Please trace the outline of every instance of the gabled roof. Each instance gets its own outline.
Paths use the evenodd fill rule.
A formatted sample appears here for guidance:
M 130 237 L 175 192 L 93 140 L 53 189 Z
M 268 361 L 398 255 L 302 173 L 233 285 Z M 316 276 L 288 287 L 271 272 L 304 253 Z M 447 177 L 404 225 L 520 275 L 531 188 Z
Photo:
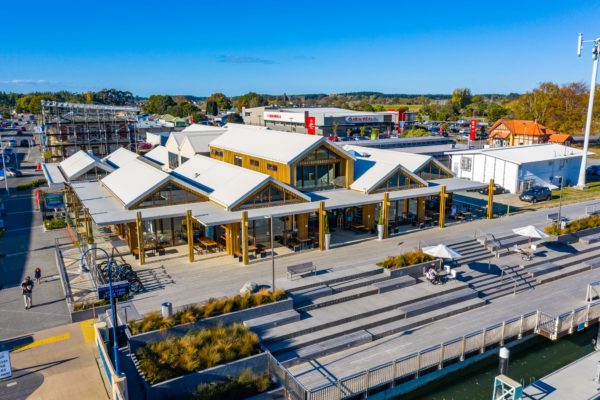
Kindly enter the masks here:
M 241 203 L 251 194 L 266 184 L 271 182 L 294 194 L 300 198 L 310 201 L 309 197 L 295 189 L 264 174 L 200 155 L 196 155 L 174 170 L 172 174 L 193 184 L 209 194 L 209 199 L 229 210 Z
M 350 185 L 351 189 L 368 193 L 375 189 L 383 182 L 395 173 L 400 172 L 425 186 L 429 186 L 426 181 L 414 173 L 422 166 L 433 159 L 432 157 L 423 155 L 378 149 L 348 145 L 343 147 L 357 158 L 354 164 L 354 182 Z
M 209 144 L 220 136 L 223 132 L 208 132 L 205 134 L 192 134 L 185 136 L 179 147 L 181 152 L 182 156 L 189 158 L 195 155 L 195 154 L 204 153 L 208 154 L 210 151 Z
M 194 187 L 183 181 L 139 159 L 136 159 L 129 162 L 105 177 L 101 180 L 102 184 L 116 196 L 123 204 L 127 209 L 142 199 L 164 183 L 171 180 L 185 187 L 191 188 L 195 191 L 207 197 L 207 193 Z
M 168 165 L 168 151 L 166 147 L 164 146 L 157 146 L 151 150 L 144 155 L 144 157 L 159 164 L 160 165 Z
M 528 120 L 500 119 L 490 127 L 489 131 L 490 133 L 490 137 L 495 137 L 494 130 L 500 126 L 500 125 L 504 125 L 512 134 L 518 135 L 541 136 L 547 136 L 556 133 L 555 131 L 545 126 L 534 121 Z
M 284 164 L 290 165 L 307 152 L 322 143 L 327 143 L 326 137 L 295 133 L 263 129 L 247 128 L 242 125 L 235 126 L 231 124 L 226 132 L 212 142 L 210 146 Z M 334 151 L 340 152 L 339 148 L 330 145 Z M 348 153 L 347 158 L 353 158 Z M 345 153 L 342 149 L 341 153 Z
M 119 168 L 130 161 L 136 159 L 140 157 L 139 155 L 123 147 L 120 147 L 102 159 L 102 161 L 107 163 L 115 168 Z
M 497 147 L 485 149 L 475 149 L 445 153 L 451 156 L 481 154 L 494 157 L 500 159 L 520 165 L 528 163 L 544 161 L 549 161 L 557 159 L 564 159 L 582 157 L 583 151 L 575 148 L 553 143 L 551 144 L 538 144 L 518 146 L 502 147 Z
M 211 126 L 207 125 L 199 124 L 191 124 L 182 130 L 181 133 L 202 132 L 224 132 L 226 129 L 222 127 Z
M 568 134 L 564 134 L 554 133 L 556 134 L 551 134 L 548 140 L 548 143 L 553 143 L 564 144 L 573 140 L 572 136 Z
M 98 167 L 109 172 L 112 172 L 114 168 L 109 165 L 104 163 L 99 159 L 93 155 L 81 150 L 78 151 L 58 164 L 65 178 L 69 181 L 78 177 L 95 167 Z

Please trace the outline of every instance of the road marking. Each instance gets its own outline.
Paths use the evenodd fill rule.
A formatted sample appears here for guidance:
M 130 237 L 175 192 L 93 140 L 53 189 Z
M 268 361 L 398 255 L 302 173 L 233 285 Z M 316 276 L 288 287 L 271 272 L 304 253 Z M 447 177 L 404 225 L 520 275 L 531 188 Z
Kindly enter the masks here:
M 84 338 L 85 342 L 93 342 L 95 339 L 94 321 L 95 320 L 92 319 L 81 322 L 80 325 Z
M 71 337 L 70 333 L 66 333 L 64 334 L 50 337 L 43 339 L 37 340 L 29 344 L 19 347 L 13 349 L 12 352 L 19 352 L 41 346 L 55 343 L 60 341 L 69 340 Z
M 17 385 L 17 382 L 11 382 L 7 384 L 6 387 L 11 387 Z

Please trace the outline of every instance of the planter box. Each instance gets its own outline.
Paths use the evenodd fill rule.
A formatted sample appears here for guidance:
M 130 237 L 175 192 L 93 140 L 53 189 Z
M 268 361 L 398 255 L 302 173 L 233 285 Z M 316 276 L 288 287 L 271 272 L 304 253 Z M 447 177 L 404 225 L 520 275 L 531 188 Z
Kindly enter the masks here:
M 196 390 L 198 385 L 218 381 L 223 381 L 229 377 L 239 376 L 244 370 L 249 368 L 256 376 L 268 371 L 269 361 L 268 352 L 259 354 L 201 371 L 188 374 L 152 385 L 147 382 L 144 377 L 138 369 L 141 378 L 140 380 L 144 388 L 147 400 L 159 400 L 175 398 L 183 398 L 187 397 Z M 137 359 L 132 355 L 134 362 L 137 367 Z
M 104 313 L 110 309 L 110 303 L 106 305 L 100 306 L 84 310 L 76 311 L 70 311 L 71 319 L 71 323 L 79 322 L 91 319 L 95 319 L 99 315 Z
M 191 323 L 179 325 L 163 330 L 156 330 L 135 335 L 132 335 L 128 328 L 126 330 L 129 340 L 129 344 L 131 353 L 135 353 L 138 348 L 144 345 L 148 342 L 154 342 L 173 337 L 181 337 L 191 331 L 214 326 L 220 323 L 226 325 L 238 322 L 239 323 L 249 320 L 289 310 L 293 310 L 293 300 L 289 298 L 277 302 L 237 311 L 205 319 Z
M 427 269 L 431 264 L 432 262 L 436 264 L 436 268 L 441 268 L 441 260 L 437 259 L 435 260 L 400 268 L 394 269 L 383 268 L 383 273 L 392 278 L 400 277 L 406 275 L 410 276 L 414 278 L 419 278 L 423 277 Z

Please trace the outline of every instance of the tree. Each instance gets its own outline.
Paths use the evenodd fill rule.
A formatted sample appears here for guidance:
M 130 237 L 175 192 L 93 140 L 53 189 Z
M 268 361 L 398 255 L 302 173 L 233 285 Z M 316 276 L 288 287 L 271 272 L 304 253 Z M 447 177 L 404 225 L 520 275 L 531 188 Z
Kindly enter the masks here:
M 87 91 L 85 95 L 85 103 L 89 104 L 93 104 L 94 102 L 94 93 L 91 91 Z
M 466 107 L 470 103 L 472 98 L 470 89 L 466 88 L 460 88 L 454 90 L 452 94 L 451 100 L 451 104 L 453 105 L 455 111 L 458 112 Z
M 119 106 L 131 105 L 134 104 L 134 98 L 131 92 L 127 91 L 122 91 L 115 89 L 104 89 L 94 94 L 94 101 L 99 104 Z
M 144 106 L 145 111 L 151 114 L 166 114 L 168 108 L 176 104 L 170 96 L 162 95 L 151 95 L 148 100 Z
M 216 116 L 218 113 L 218 106 L 216 101 L 212 100 L 208 100 L 206 103 L 206 114 L 209 115 Z
M 265 97 L 254 92 L 249 92 L 239 97 L 235 106 L 240 113 L 243 107 L 249 108 L 254 107 L 259 107 L 268 105 L 268 101 Z
M 488 121 L 491 123 L 493 123 L 500 119 L 505 117 L 510 113 L 509 109 L 497 103 L 490 103 L 487 107 L 486 113 Z
M 30 94 L 19 98 L 16 102 L 15 107 L 17 112 L 30 112 L 36 114 L 41 114 L 41 100 L 48 100 L 57 101 L 56 97 L 50 94 Z
M 412 128 L 409 130 L 404 132 L 402 136 L 405 137 L 417 137 L 428 136 L 432 136 L 431 134 L 424 129 L 420 128 Z
M 230 109 L 231 109 L 232 105 L 231 100 L 226 96 L 222 93 L 217 92 L 212 94 L 208 97 L 207 101 L 212 101 L 216 102 L 219 111 L 226 111 Z

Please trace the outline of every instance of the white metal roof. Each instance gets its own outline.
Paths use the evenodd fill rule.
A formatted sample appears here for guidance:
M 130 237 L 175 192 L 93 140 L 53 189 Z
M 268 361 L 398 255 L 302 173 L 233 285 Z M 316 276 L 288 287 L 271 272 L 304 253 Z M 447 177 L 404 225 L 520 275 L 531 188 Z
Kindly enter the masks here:
M 296 159 L 310 149 L 314 147 L 319 143 L 327 140 L 321 136 L 262 129 L 250 129 L 243 126 L 236 126 L 230 128 L 219 137 L 212 142 L 211 146 L 285 164 L 290 164 Z
M 144 155 L 144 157 L 161 165 L 168 165 L 168 151 L 166 147 L 164 146 L 159 146 L 161 145 L 155 147 Z
M 57 163 L 41 163 L 42 170 L 48 184 L 48 187 L 51 189 L 64 187 L 64 183 L 67 182 L 65 178 L 58 167 L 60 165 Z
M 331 116 L 336 117 L 348 115 L 370 115 L 393 114 L 397 114 L 397 111 L 385 111 L 381 112 L 367 111 L 359 111 L 333 107 L 289 107 L 291 108 L 281 107 L 283 108 L 272 109 L 265 109 L 265 111 L 280 111 L 285 112 L 304 113 L 308 111 L 310 115 L 315 116 L 319 115 L 324 116 Z
M 191 124 L 182 130 L 181 133 L 210 132 L 221 132 L 221 133 L 225 131 L 225 128 L 219 127 L 200 124 Z
M 220 136 L 223 132 L 207 132 L 207 134 L 195 135 L 189 135 L 185 137 L 181 143 L 180 148 L 181 155 L 184 157 L 190 158 L 197 154 L 202 153 L 209 153 L 210 151 L 209 144 Z
M 236 206 L 251 193 L 268 182 L 272 182 L 308 201 L 310 200 L 307 196 L 293 188 L 278 181 L 267 175 L 207 157 L 199 155 L 195 155 L 173 171 L 173 175 L 179 177 L 195 182 L 200 188 L 208 193 L 210 200 L 215 202 L 228 209 Z
M 85 173 L 94 167 L 98 167 L 110 172 L 114 169 L 112 167 L 104 163 L 96 157 L 82 150 L 80 150 L 59 163 L 59 166 L 65 178 L 69 181 L 76 178 Z
M 410 153 L 405 153 L 401 151 L 396 151 L 351 145 L 346 145 L 342 147 L 349 152 L 354 152 L 356 157 L 380 162 L 384 162 L 403 166 L 406 169 L 412 172 L 416 171 L 433 158 L 432 156 Z
M 445 153 L 450 155 L 473 154 L 483 154 L 517 164 L 521 164 L 559 159 L 574 158 L 583 156 L 583 151 L 578 149 L 558 144 L 537 144 L 533 145 L 529 145 L 505 147 L 501 147 L 482 149 L 477 149 Z
M 120 147 L 102 159 L 102 161 L 107 163 L 117 168 L 121 167 L 130 161 L 136 159 L 140 157 L 139 155 L 123 147 Z

